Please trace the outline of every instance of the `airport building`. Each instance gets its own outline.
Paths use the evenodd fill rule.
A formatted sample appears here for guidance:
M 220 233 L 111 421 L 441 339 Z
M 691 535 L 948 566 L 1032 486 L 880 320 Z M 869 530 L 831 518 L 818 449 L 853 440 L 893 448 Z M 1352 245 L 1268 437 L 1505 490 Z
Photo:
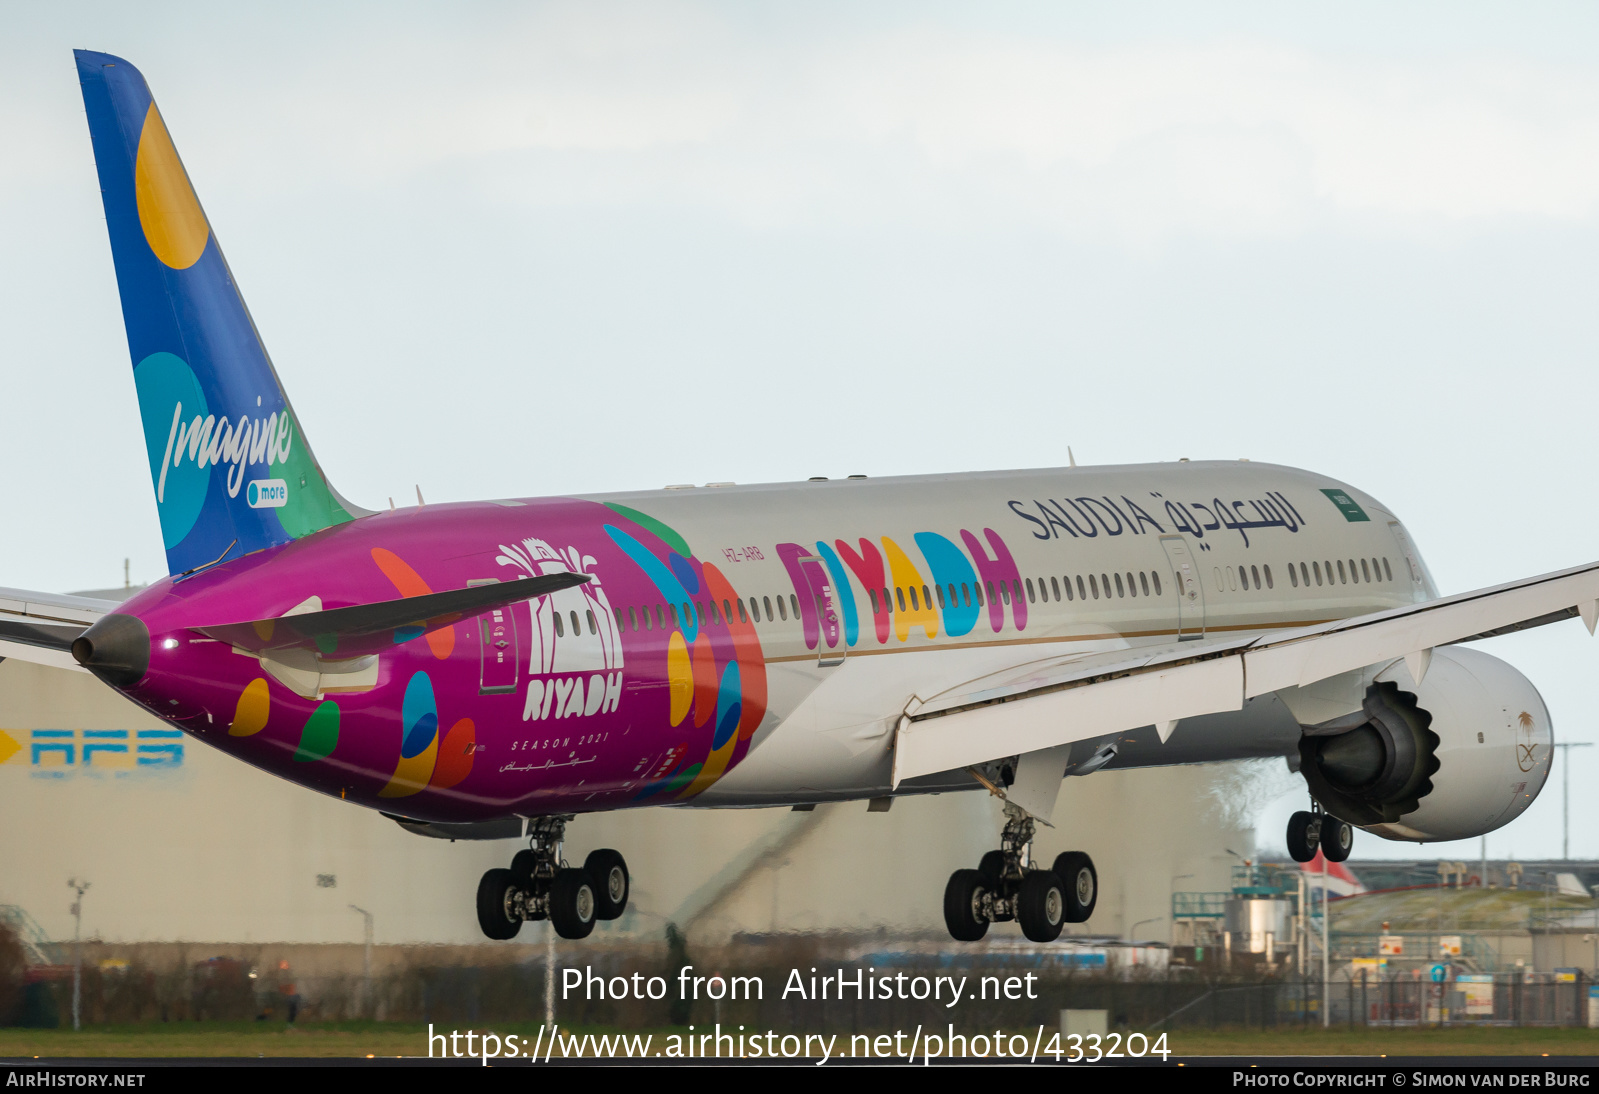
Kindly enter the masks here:
M 382 816 L 265 774 L 168 727 L 87 675 L 7 660 L 0 667 L 0 899 L 41 940 L 73 938 L 71 878 L 89 882 L 82 904 L 81 935 L 115 946 L 182 944 L 190 949 L 262 944 L 332 947 L 358 962 L 368 921 L 376 946 L 511 947 L 544 942 L 544 924 L 526 925 L 515 943 L 486 943 L 476 923 L 473 897 L 482 872 L 508 863 L 517 841 L 453 842 L 414 835 Z M 690 939 L 716 945 L 737 937 L 789 933 L 888 936 L 949 944 L 940 907 L 947 876 L 996 845 L 1002 819 L 996 799 L 977 791 L 897 800 L 887 812 L 871 812 L 865 802 L 817 806 L 813 811 L 658 808 L 581 816 L 568 828 L 567 858 L 576 861 L 601 845 L 621 849 L 633 873 L 632 899 L 623 919 L 599 925 L 589 943 L 659 942 L 672 922 Z M 1072 933 L 1170 942 L 1173 890 L 1225 888 L 1237 853 L 1248 855 L 1252 833 L 1216 800 L 1228 764 L 1094 774 L 1066 780 L 1052 828 L 1043 830 L 1034 851 L 1048 859 L 1067 848 L 1089 851 L 1098 867 L 1101 892 L 1091 923 L 1069 927 Z M 990 940 L 1021 939 L 1013 923 L 991 929 Z

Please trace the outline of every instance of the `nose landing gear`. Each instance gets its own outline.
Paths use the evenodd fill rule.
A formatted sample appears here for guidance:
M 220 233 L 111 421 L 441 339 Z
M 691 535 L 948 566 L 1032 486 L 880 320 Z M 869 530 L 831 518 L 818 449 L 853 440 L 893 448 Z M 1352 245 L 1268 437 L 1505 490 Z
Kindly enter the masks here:
M 561 856 L 564 828 L 572 815 L 557 815 L 533 819 L 529 829 L 530 847 L 515 854 L 509 869 L 491 869 L 482 876 L 477 893 L 477 912 L 481 929 L 490 939 L 507 940 L 518 934 L 522 922 L 548 918 L 559 936 L 571 939 L 587 937 L 597 920 L 614 920 L 625 912 L 630 890 L 630 877 L 622 854 L 610 849 L 594 850 L 580 869 L 567 866 Z
M 1346 822 L 1325 812 L 1318 804 L 1313 802 L 1313 811 L 1296 811 L 1288 822 L 1286 840 L 1289 855 L 1296 862 L 1310 862 L 1319 847 L 1329 862 L 1342 862 L 1348 858 L 1353 845 L 1353 827 Z
M 978 869 L 956 870 L 946 886 L 944 905 L 946 925 L 952 937 L 959 941 L 980 941 L 992 922 L 1017 920 L 1027 938 L 1038 943 L 1057 939 L 1065 923 L 1087 921 L 1097 900 L 1097 874 L 1087 853 L 1069 851 L 1058 856 L 1051 869 L 1040 868 L 1031 862 L 1031 846 L 1035 832 L 1035 819 L 1014 804 L 1006 803 L 1000 850 L 985 853 Z

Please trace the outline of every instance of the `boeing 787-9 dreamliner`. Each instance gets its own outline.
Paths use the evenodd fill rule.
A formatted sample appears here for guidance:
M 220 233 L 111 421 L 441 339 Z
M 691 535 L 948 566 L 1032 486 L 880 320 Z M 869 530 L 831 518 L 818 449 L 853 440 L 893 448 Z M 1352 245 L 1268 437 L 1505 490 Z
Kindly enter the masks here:
M 1490 832 L 1520 815 L 1543 787 L 1551 760 L 1551 719 L 1535 687 L 1511 665 L 1461 643 L 1578 616 L 1593 632 L 1599 603 L 1599 563 L 1441 599 L 1401 518 L 1364 490 L 1311 472 L 1251 462 L 1188 462 L 724 486 L 363 509 L 338 494 L 312 452 L 141 73 L 117 56 L 77 52 L 169 575 L 123 604 L 0 589 L 0 654 L 90 673 L 166 722 L 263 770 L 381 813 L 420 835 L 526 841 L 507 866 L 484 874 L 475 901 L 484 934 L 503 940 L 540 918 L 571 939 L 625 910 L 630 872 L 620 852 L 598 849 L 579 867 L 561 858 L 564 828 L 588 812 L 633 808 L 789 806 L 972 789 L 1005 799 L 997 848 L 948 880 L 943 913 L 955 939 L 978 940 L 991 922 L 1016 920 L 1028 938 L 1045 943 L 1093 913 L 1098 879 L 1086 853 L 1033 860 L 1034 825 L 1049 820 L 1064 777 L 1103 769 L 1281 756 L 1303 773 L 1311 800 L 1287 831 L 1293 857 L 1347 857 L 1355 828 L 1392 840 L 1452 840 Z

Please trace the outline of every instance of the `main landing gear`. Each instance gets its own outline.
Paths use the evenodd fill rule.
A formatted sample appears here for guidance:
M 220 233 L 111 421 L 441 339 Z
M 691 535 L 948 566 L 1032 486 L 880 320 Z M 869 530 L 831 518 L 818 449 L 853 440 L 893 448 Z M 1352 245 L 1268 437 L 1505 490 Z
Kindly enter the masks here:
M 1304 863 L 1314 859 L 1318 845 L 1329 862 L 1344 862 L 1351 853 L 1353 841 L 1353 827 L 1346 822 L 1325 812 L 1318 803 L 1313 802 L 1313 811 L 1299 811 L 1294 813 L 1288 822 L 1286 838 L 1288 853 L 1294 861 Z
M 1076 850 L 1059 854 L 1050 869 L 1039 868 L 1031 862 L 1031 846 L 1035 831 L 1035 819 L 1015 805 L 1007 802 L 1000 849 L 986 853 L 977 869 L 956 870 L 946 886 L 944 905 L 945 922 L 952 937 L 960 941 L 980 941 L 991 922 L 1018 920 L 1026 938 L 1036 942 L 1049 942 L 1059 937 L 1065 923 L 1087 921 L 1097 901 L 1097 873 L 1088 854 Z
M 477 912 L 481 930 L 491 939 L 506 940 L 516 936 L 523 921 L 549 919 L 557 934 L 570 940 L 587 937 L 596 921 L 616 919 L 626 910 L 630 887 L 629 873 L 621 853 L 606 848 L 590 852 L 582 868 L 570 868 L 560 856 L 565 826 L 572 815 L 539 817 L 530 824 L 529 848 L 516 853 L 509 869 L 491 869 L 482 876 L 477 893 Z

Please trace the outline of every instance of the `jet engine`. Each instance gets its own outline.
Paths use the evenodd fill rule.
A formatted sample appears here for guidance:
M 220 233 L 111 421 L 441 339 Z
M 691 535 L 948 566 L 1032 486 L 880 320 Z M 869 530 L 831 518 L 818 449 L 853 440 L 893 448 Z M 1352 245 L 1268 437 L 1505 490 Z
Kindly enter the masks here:
M 1536 688 L 1514 667 L 1476 649 L 1442 646 L 1435 651 L 1421 685 L 1407 690 L 1389 676 L 1411 683 L 1400 662 L 1384 672 L 1367 688 L 1360 712 L 1306 729 L 1300 741 L 1301 769 L 1313 794 L 1332 815 L 1389 839 L 1429 842 L 1474 837 L 1497 829 L 1521 814 L 1540 792 L 1550 771 L 1552 728 L 1547 710 Z

